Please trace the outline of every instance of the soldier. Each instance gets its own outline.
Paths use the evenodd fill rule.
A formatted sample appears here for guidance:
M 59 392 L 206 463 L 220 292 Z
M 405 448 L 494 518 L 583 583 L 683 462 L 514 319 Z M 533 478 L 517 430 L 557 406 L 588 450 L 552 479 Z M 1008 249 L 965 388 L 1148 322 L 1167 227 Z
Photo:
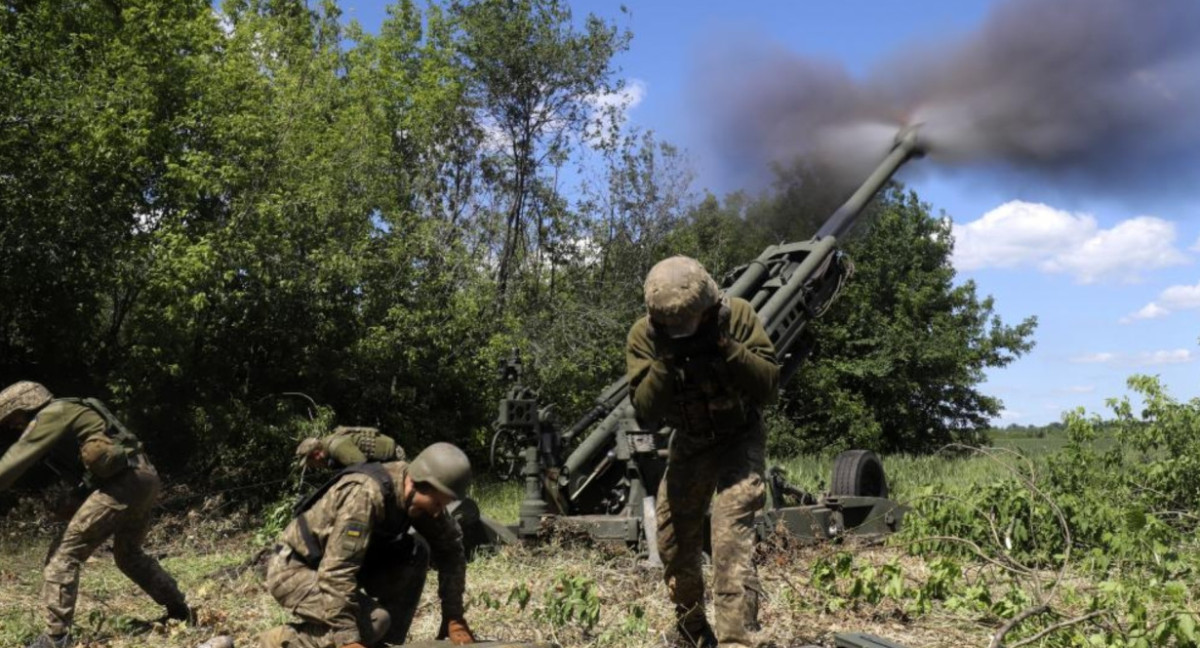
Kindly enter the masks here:
M 193 614 L 174 580 L 158 563 L 141 548 L 150 525 L 150 515 L 161 484 L 138 439 L 96 399 L 55 398 L 41 383 L 22 381 L 0 390 L 0 428 L 23 433 L 0 459 L 0 491 L 6 490 L 25 472 L 41 459 L 55 472 L 86 492 L 86 497 L 49 553 L 44 570 L 42 597 L 47 611 L 47 630 L 29 648 L 60 648 L 71 644 L 71 631 L 81 566 L 106 539 L 113 537 L 113 554 L 117 567 L 160 605 L 166 606 L 166 618 L 190 621 Z
M 656 263 L 646 278 L 644 290 L 648 314 L 633 325 L 628 336 L 626 355 L 632 402 L 639 419 L 648 424 L 664 423 L 674 428 L 667 468 L 658 491 L 656 508 L 658 548 L 664 563 L 664 579 L 676 611 L 677 631 L 684 645 L 733 647 L 751 645 L 750 633 L 757 628 L 758 582 L 753 561 L 755 513 L 764 506 L 765 433 L 760 409 L 775 398 L 779 377 L 774 348 L 752 306 L 744 300 L 726 297 L 698 261 L 678 255 Z M 705 617 L 701 563 L 704 518 L 710 503 L 716 633 Z
M 259 637 L 262 648 L 351 648 L 404 643 L 421 594 L 431 557 L 437 569 L 442 620 L 439 636 L 459 645 L 476 641 L 463 616 L 466 562 L 461 531 L 445 508 L 452 502 L 464 498 L 472 475 L 468 459 L 460 449 L 448 443 L 434 443 L 419 454 L 412 462 L 362 463 L 348 468 L 296 507 L 298 514 L 284 531 L 268 565 L 267 585 L 271 595 L 301 621 L 266 631 Z
M 377 427 L 363 427 L 337 426 L 330 435 L 323 438 L 308 437 L 297 446 L 295 454 L 299 463 L 311 469 L 339 469 L 368 461 L 381 462 L 406 459 L 405 450 L 390 437 L 381 433 Z

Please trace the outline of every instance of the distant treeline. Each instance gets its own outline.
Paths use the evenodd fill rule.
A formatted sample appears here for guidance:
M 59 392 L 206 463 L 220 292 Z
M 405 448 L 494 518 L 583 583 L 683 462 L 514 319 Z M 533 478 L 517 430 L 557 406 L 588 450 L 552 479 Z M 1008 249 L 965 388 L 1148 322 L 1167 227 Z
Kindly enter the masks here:
M 1001 427 L 994 427 L 988 430 L 988 436 L 999 436 L 1003 438 L 1044 438 L 1048 436 L 1062 436 L 1066 434 L 1065 425 L 1060 422 L 1054 422 L 1047 424 L 1039 425 L 1010 423 L 1009 425 Z
M 695 189 L 687 154 L 626 122 L 615 56 L 631 45 L 631 35 L 610 18 L 574 17 L 561 0 L 478 0 L 394 4 L 377 35 L 345 22 L 334 1 L 232 0 L 216 12 L 209 0 L 49 1 L 8 2 L 0 18 L 0 381 L 39 379 L 59 394 L 106 398 L 142 436 L 162 469 L 219 484 L 247 483 L 286 469 L 293 442 L 310 421 L 378 425 L 414 449 L 436 438 L 458 441 L 480 456 L 501 389 L 495 365 L 517 347 L 534 368 L 531 378 L 565 421 L 589 407 L 602 386 L 622 374 L 624 334 L 641 311 L 641 280 L 653 262 L 675 252 L 699 257 L 717 275 L 755 258 L 769 244 L 807 238 L 842 197 L 805 165 L 781 167 L 771 191 L 716 196 Z M 912 194 L 894 185 L 873 205 L 871 222 L 849 246 L 858 270 L 838 304 L 808 333 L 809 364 L 793 380 L 770 424 L 776 453 L 850 446 L 918 452 L 984 431 L 1002 404 L 978 390 L 985 369 L 1004 365 L 1032 347 L 1033 319 L 1006 325 L 971 281 L 955 281 L 950 224 Z

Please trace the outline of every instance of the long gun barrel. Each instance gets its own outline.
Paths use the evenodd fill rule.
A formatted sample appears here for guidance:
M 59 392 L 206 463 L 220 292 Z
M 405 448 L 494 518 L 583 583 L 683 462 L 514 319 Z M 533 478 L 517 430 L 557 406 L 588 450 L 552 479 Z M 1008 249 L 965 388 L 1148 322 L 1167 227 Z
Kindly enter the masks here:
M 848 200 L 840 206 L 818 231 L 814 238 L 819 239 L 829 236 L 840 238 L 848 231 L 871 198 L 885 185 L 900 167 L 910 159 L 923 156 L 925 152 L 924 144 L 918 137 L 918 126 L 907 126 L 897 134 L 891 151 Z

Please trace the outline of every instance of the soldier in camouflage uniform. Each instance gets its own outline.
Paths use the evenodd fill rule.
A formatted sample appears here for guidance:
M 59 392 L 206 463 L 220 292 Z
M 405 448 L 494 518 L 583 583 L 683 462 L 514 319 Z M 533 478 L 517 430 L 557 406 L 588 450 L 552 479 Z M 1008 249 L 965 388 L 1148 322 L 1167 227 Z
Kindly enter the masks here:
M 267 587 L 276 600 L 300 621 L 268 630 L 259 637 L 263 648 L 351 648 L 404 643 L 424 585 L 425 575 L 431 560 L 437 569 L 442 621 L 439 636 L 460 645 L 476 641 L 463 616 L 466 562 L 460 529 L 445 509 L 452 501 L 465 497 L 470 478 L 470 465 L 463 451 L 448 443 L 434 443 L 411 462 L 364 463 L 348 468 L 298 506 L 298 514 L 284 531 L 268 566 Z
M 174 579 L 164 571 L 158 562 L 144 552 L 142 546 L 149 528 L 151 512 L 160 488 L 160 480 L 137 440 L 97 399 L 54 399 L 49 391 L 37 382 L 18 382 L 0 392 L 0 428 L 24 432 L 0 459 L 0 492 L 9 488 L 23 473 L 41 460 L 87 495 L 52 549 L 45 567 L 42 597 L 47 610 L 47 632 L 33 643 L 30 648 L 59 648 L 69 645 L 81 566 L 106 539 L 113 538 L 113 556 L 119 569 L 166 610 L 168 618 L 190 620 L 192 614 Z
M 337 426 L 329 436 L 321 438 L 307 437 L 296 448 L 295 455 L 300 463 L 311 469 L 339 469 L 368 461 L 382 462 L 395 460 L 402 461 L 406 460 L 405 450 L 393 439 L 381 433 L 379 429 L 373 427 Z
M 765 436 L 760 409 L 775 398 L 779 377 L 774 348 L 752 306 L 744 300 L 726 298 L 698 261 L 679 255 L 660 262 L 649 273 L 644 286 L 648 314 L 633 325 L 627 340 L 626 359 L 633 406 L 642 422 L 674 427 L 667 468 L 656 498 L 657 538 L 670 598 L 675 605 L 679 636 L 687 645 L 751 646 L 751 634 L 757 626 L 758 582 L 752 559 L 755 538 L 754 517 L 764 504 Z M 704 518 L 710 504 L 714 588 L 715 634 L 705 615 L 701 563 Z

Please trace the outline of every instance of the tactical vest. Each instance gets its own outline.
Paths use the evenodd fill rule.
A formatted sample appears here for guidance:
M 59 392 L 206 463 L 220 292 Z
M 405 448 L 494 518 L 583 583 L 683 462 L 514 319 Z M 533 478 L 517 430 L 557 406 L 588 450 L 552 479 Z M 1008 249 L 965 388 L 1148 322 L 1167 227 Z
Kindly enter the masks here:
M 753 407 L 748 405 L 734 384 L 725 363 L 716 357 L 701 356 L 687 359 L 678 370 L 672 372 L 676 396 L 676 410 L 673 425 L 686 434 L 698 436 L 713 436 L 742 428 L 753 420 L 755 413 Z
M 346 433 L 351 437 L 356 447 L 371 461 L 387 461 L 395 458 L 395 448 L 396 444 L 394 440 L 382 434 L 374 428 L 349 428 Z
M 292 510 L 301 539 L 305 546 L 307 565 L 314 566 L 319 563 L 323 554 L 323 549 L 303 514 L 324 495 L 344 476 L 351 474 L 364 474 L 376 481 L 382 490 L 384 502 L 384 518 L 373 533 L 391 537 L 399 536 L 408 531 L 407 519 L 401 521 L 395 498 L 395 484 L 390 474 L 380 463 L 366 462 L 345 468 L 336 474 L 314 491 L 298 501 Z
M 111 442 L 111 447 L 106 450 L 102 456 L 93 458 L 85 457 L 84 465 L 85 471 L 84 484 L 92 489 L 105 480 L 117 474 L 134 463 L 143 454 L 143 447 L 140 441 L 116 416 L 111 413 L 101 400 L 93 398 L 61 398 L 60 400 L 89 408 L 98 414 L 106 423 L 105 434 Z

